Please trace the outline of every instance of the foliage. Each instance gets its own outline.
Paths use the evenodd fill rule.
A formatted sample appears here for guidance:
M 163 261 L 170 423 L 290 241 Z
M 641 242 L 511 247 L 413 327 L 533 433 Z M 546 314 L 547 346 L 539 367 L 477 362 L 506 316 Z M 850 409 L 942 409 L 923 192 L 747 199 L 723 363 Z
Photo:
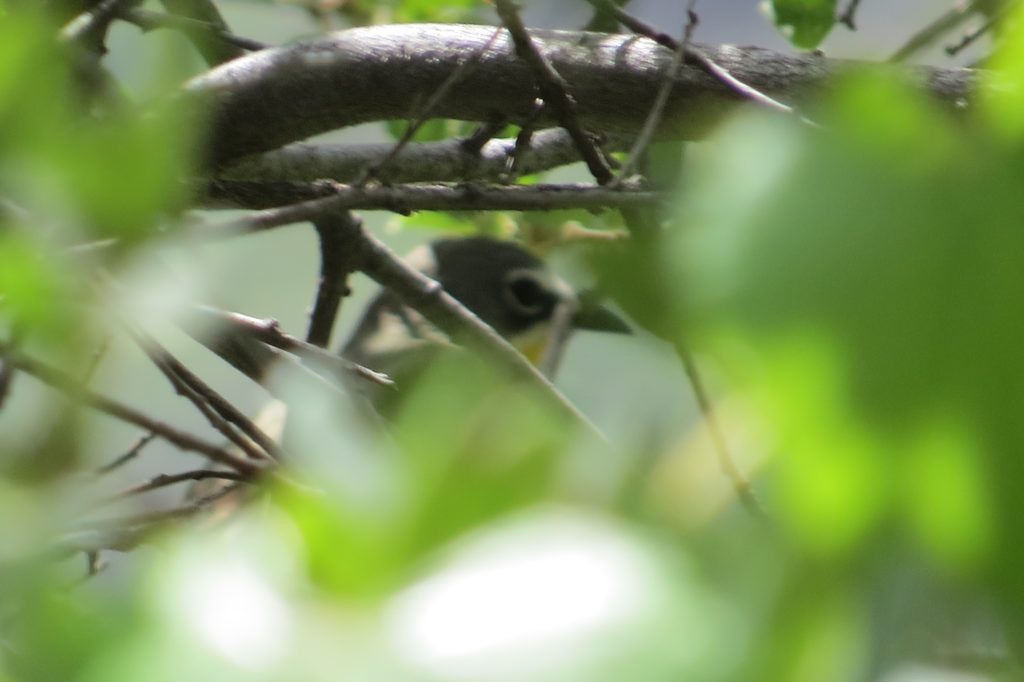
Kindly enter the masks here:
M 772 0 L 768 5 L 774 23 L 795 46 L 806 49 L 816 48 L 829 33 L 837 20 L 837 0 Z
M 367 427 L 358 403 L 286 369 L 275 380 L 293 411 L 289 469 L 228 525 L 205 519 L 169 527 L 95 577 L 82 581 L 81 554 L 54 549 L 95 537 L 79 523 L 96 502 L 82 475 L 108 455 L 95 418 L 17 373 L 0 415 L 0 680 L 623 680 L 855 680 L 888 672 L 999 621 L 1011 648 L 1024 627 L 1024 553 L 1020 548 L 1024 381 L 1023 206 L 1024 41 L 1006 38 L 979 98 L 955 118 L 907 85 L 904 74 L 881 68 L 850 74 L 804 112 L 816 124 L 745 110 L 688 153 L 666 232 L 637 246 L 588 242 L 573 254 L 642 328 L 675 345 L 692 347 L 710 370 L 720 423 L 740 464 L 750 468 L 769 521 L 755 519 L 737 504 L 731 482 L 718 469 L 704 424 L 664 438 L 645 418 L 657 405 L 614 406 L 638 421 L 631 436 L 607 444 L 565 427 L 528 390 L 506 384 L 472 355 L 437 365 L 415 390 L 386 437 Z M 162 261 L 193 258 L 182 213 L 191 200 L 185 179 L 199 172 L 203 118 L 165 99 L 143 103 L 86 87 L 74 69 L 80 54 L 53 40 L 59 26 L 32 10 L 5 10 L 0 35 L 0 337 L 86 377 L 92 355 L 124 321 L 163 324 L 199 295 Z M 573 211 L 546 216 L 428 214 L 402 221 L 424 233 L 533 234 L 539 243 L 570 221 L 607 233 L 622 226 L 618 217 Z M 801 48 L 817 45 L 834 24 L 835 2 L 775 2 L 775 19 Z M 389 21 L 463 18 L 471 3 L 388 3 Z M 588 370 L 614 394 L 612 373 L 598 361 Z M 448 138 L 452 123 L 435 122 L 421 139 Z M 128 389 L 140 379 L 128 367 L 113 386 Z

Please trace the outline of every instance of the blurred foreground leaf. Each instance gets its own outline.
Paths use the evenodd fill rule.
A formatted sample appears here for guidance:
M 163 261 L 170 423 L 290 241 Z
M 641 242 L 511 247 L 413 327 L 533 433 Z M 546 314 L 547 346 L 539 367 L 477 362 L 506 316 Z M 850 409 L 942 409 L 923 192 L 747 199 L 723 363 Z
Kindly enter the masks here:
M 778 431 L 774 488 L 783 522 L 809 554 L 843 561 L 871 549 L 885 528 L 903 527 L 934 563 L 956 574 L 994 568 L 1016 595 L 1024 562 L 1012 520 L 1024 513 L 1014 481 L 1024 480 L 1024 464 L 1018 455 L 1024 436 L 1016 406 L 1024 404 L 1024 369 L 1019 350 L 1024 344 L 1024 283 L 1019 262 L 1024 250 L 1024 209 L 1018 194 L 1024 175 L 1024 152 L 977 128 L 954 122 L 912 95 L 894 78 L 867 75 L 849 80 L 819 113 L 827 131 L 800 130 L 787 123 L 741 120 L 721 136 L 682 212 L 688 231 L 676 250 L 690 265 L 687 289 L 700 330 Z

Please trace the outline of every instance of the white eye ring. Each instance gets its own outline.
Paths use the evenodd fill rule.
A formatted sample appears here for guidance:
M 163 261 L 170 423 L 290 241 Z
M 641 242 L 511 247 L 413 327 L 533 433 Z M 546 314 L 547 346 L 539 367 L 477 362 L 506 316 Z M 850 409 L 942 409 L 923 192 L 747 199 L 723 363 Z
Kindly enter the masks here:
M 534 272 L 527 270 L 515 270 L 506 276 L 503 290 L 507 300 L 517 313 L 525 315 L 536 315 L 542 313 L 551 303 L 553 296 L 546 283 Z

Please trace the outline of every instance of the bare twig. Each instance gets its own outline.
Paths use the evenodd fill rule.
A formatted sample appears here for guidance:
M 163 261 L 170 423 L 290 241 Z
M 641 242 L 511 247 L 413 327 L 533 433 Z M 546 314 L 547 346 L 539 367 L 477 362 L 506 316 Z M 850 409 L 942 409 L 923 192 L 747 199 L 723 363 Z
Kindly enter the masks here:
M 535 99 L 532 112 L 521 128 L 515 139 L 513 152 L 507 162 L 505 169 L 505 179 L 510 182 L 526 172 L 526 159 L 534 149 L 535 140 L 540 134 L 535 129 L 537 120 L 546 107 L 541 99 Z M 572 139 L 568 132 L 560 129 L 562 131 Z M 576 149 L 575 142 L 572 147 Z
M 202 22 L 214 27 L 225 34 L 229 34 L 229 26 L 217 6 L 218 0 L 159 0 L 165 10 L 173 15 Z M 206 62 L 212 66 L 224 63 L 244 55 L 245 48 L 222 38 L 214 38 L 199 32 L 186 32 L 185 34 Z
M 997 25 L 1005 20 L 1007 16 L 1021 4 L 1021 0 L 1004 0 L 997 8 L 989 11 L 987 20 L 975 30 L 965 34 L 957 44 L 945 47 L 946 55 L 955 56 L 989 32 Z
M 482 57 L 493 45 L 500 33 L 498 28 L 490 38 L 481 47 L 458 64 L 451 74 L 430 97 L 417 117 L 407 128 L 401 139 L 399 139 L 392 149 L 378 164 L 368 167 L 364 175 L 356 184 L 360 186 L 364 185 L 369 179 L 374 178 L 386 182 L 388 178 L 386 171 L 405 146 L 410 143 L 415 135 L 425 122 L 432 116 L 438 105 L 449 93 L 454 86 L 463 78 L 468 69 L 479 61 Z
M 207 185 L 208 195 L 212 200 L 250 208 L 260 208 L 290 203 L 294 205 L 270 209 L 225 225 L 222 236 L 229 236 L 239 229 L 249 231 L 308 221 L 327 210 L 388 210 L 404 215 L 416 211 L 549 211 L 579 208 L 589 210 L 640 206 L 656 203 L 664 198 L 660 193 L 647 190 L 636 184 L 623 183 L 619 188 L 607 188 L 584 184 L 544 184 L 504 186 L 465 184 L 417 184 L 360 187 L 340 184 L 329 190 L 321 183 L 313 185 L 298 183 L 275 187 L 265 183 L 248 183 L 241 181 L 214 181 Z M 204 229 L 204 233 L 212 237 L 222 229 Z M 313 199 L 297 204 L 293 202 L 307 198 Z
M 979 0 L 961 0 L 936 19 L 915 33 L 889 58 L 889 62 L 902 62 L 928 47 L 945 35 L 964 23 L 979 10 Z
M 567 343 L 572 333 L 572 323 L 577 307 L 571 303 L 563 302 L 556 306 L 552 314 L 550 324 L 550 338 L 538 366 L 542 374 L 550 380 L 554 378 L 561 363 Z
M 688 20 L 683 32 L 683 37 L 675 51 L 672 62 L 666 72 L 664 81 L 641 131 L 636 140 L 613 185 L 614 187 L 631 176 L 640 159 L 650 143 L 659 125 L 673 83 L 683 62 L 684 56 L 698 22 L 698 18 L 694 11 L 695 0 L 691 0 L 688 9 Z
M 945 47 L 944 52 L 951 57 L 955 56 L 992 30 L 999 20 L 994 14 L 975 30 L 968 32 L 963 35 L 958 43 Z
M 327 367 L 383 386 L 390 386 L 394 383 L 385 375 L 361 366 L 334 353 L 285 333 L 276 320 L 256 318 L 234 312 L 220 310 L 207 306 L 198 306 L 195 310 L 196 314 L 219 325 L 223 325 L 242 332 L 252 338 L 266 344 L 305 358 L 316 365 Z
M 156 433 L 151 431 L 136 439 L 132 444 L 125 452 L 106 464 L 99 467 L 95 470 L 96 475 L 104 475 L 124 465 L 138 456 L 146 445 L 156 438 Z
M 849 0 L 849 1 L 842 13 L 837 18 L 838 23 L 845 25 L 849 30 L 853 31 L 857 30 L 855 21 L 856 13 L 861 3 L 861 0 Z
M 184 482 L 214 479 L 241 482 L 247 482 L 248 478 L 236 472 L 217 470 L 199 469 L 177 474 L 160 474 L 143 483 L 131 487 L 101 499 L 98 504 L 106 504 L 151 491 Z
M 59 32 L 59 40 L 66 43 L 78 41 L 89 35 L 95 35 L 103 32 L 116 15 L 140 3 L 142 0 L 102 0 L 94 6 L 84 11 L 66 24 Z
M 0 361 L 0 407 L 1 409 L 9 394 L 15 373 L 13 365 L 5 361 Z
M 205 497 L 196 500 L 190 504 L 170 509 L 129 516 L 110 518 L 81 524 L 81 529 L 67 534 L 52 548 L 52 555 L 56 557 L 66 557 L 79 552 L 94 553 L 104 549 L 123 551 L 131 550 L 143 542 L 153 533 L 171 524 L 186 520 L 203 512 L 212 504 L 221 498 L 234 492 L 241 483 L 232 483 Z
M 104 413 L 152 432 L 183 450 L 196 452 L 246 475 L 256 475 L 260 467 L 204 440 L 161 421 L 152 418 L 131 407 L 95 393 L 70 376 L 39 361 L 13 351 L 8 344 L 0 342 L 0 353 L 8 363 L 66 394 L 70 397 Z
M 10 393 L 16 371 L 14 366 L 4 358 L 0 358 L 0 407 L 1 409 Z M 20 346 L 23 334 L 21 325 L 14 325 L 11 334 L 10 343 L 12 347 L 16 348 Z
M 535 75 L 538 88 L 547 106 L 554 112 L 563 128 L 570 134 L 590 172 L 599 184 L 604 185 L 611 181 L 614 176 L 592 138 L 583 129 L 576 111 L 576 102 L 569 93 L 568 84 L 537 48 L 524 25 L 512 0 L 495 0 L 495 9 L 511 36 L 518 55 L 528 64 Z
M 194 40 L 210 40 L 222 42 L 243 51 L 256 51 L 266 49 L 270 46 L 258 41 L 233 34 L 215 24 L 185 16 L 139 9 L 118 12 L 118 18 L 128 22 L 147 32 L 158 29 L 169 29 L 179 31 L 187 35 Z
M 321 268 L 319 282 L 307 332 L 306 342 L 324 348 L 329 346 L 333 327 L 340 307 L 341 299 L 351 293 L 347 283 L 348 276 L 357 269 L 357 255 L 345 247 L 345 241 L 340 235 L 351 229 L 359 228 L 346 223 L 358 222 L 359 218 L 347 211 L 321 215 L 314 223 L 319 237 Z
M 695 45 L 686 45 L 682 48 L 686 57 L 693 60 L 709 74 L 745 98 L 751 101 L 786 114 L 797 115 L 793 108 L 771 97 L 737 78 Z M 675 51 L 680 49 L 679 42 L 672 37 L 630 14 L 609 0 L 586 0 L 596 7 L 602 7 L 612 14 L 625 26 L 635 33 L 648 37 L 663 46 Z
M 110 341 L 109 336 L 105 336 L 102 340 L 87 362 L 85 369 L 82 375 L 81 380 L 84 384 L 88 384 L 91 380 L 109 349 Z
M 243 413 L 184 365 L 152 337 L 138 330 L 130 330 L 132 337 L 154 364 L 167 378 L 180 394 L 194 404 L 212 426 L 250 458 L 258 460 L 272 459 L 280 461 L 285 458 L 279 446 Z
M 742 504 L 752 516 L 765 521 L 768 517 L 760 502 L 755 495 L 750 484 L 731 456 L 724 434 L 719 424 L 709 397 L 694 359 L 682 340 L 673 340 L 674 349 L 682 364 L 690 384 L 723 472 L 729 478 Z
M 485 122 L 478 126 L 470 136 L 460 141 L 459 146 L 462 152 L 469 155 L 478 163 L 481 159 L 482 153 L 485 145 L 490 142 L 508 126 L 503 117 L 497 116 L 493 120 Z

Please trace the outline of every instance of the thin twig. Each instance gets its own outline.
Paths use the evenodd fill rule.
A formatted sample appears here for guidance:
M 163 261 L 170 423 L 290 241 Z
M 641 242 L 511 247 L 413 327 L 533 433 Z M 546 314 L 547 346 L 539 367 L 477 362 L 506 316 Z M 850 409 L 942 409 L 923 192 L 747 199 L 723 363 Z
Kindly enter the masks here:
M 236 490 L 241 483 L 232 483 L 214 492 L 187 505 L 169 509 L 129 516 L 109 518 L 83 523 L 80 529 L 67 534 L 50 551 L 54 557 L 65 557 L 80 552 L 90 553 L 105 549 L 128 551 L 139 545 L 151 534 L 167 525 L 185 520 L 205 511 L 213 503 Z
M 430 118 L 440 102 L 447 96 L 450 91 L 463 77 L 471 66 L 479 62 L 482 57 L 492 46 L 500 34 L 500 29 L 496 29 L 490 38 L 476 51 L 458 64 L 447 79 L 437 88 L 414 121 L 407 128 L 401 139 L 396 143 L 392 149 L 378 164 L 368 167 L 362 178 L 357 182 L 355 186 L 364 186 L 372 177 L 382 181 L 387 181 L 386 172 L 388 167 L 412 139 L 426 121 Z
M 95 469 L 95 475 L 104 475 L 126 464 L 137 457 L 145 447 L 149 443 L 158 435 L 151 431 L 137 438 L 126 451 L 111 461 Z
M 538 87 L 546 105 L 554 112 L 559 122 L 571 136 L 590 172 L 598 183 L 603 185 L 613 180 L 614 175 L 590 135 L 584 131 L 578 117 L 576 103 L 569 93 L 568 84 L 537 48 L 524 25 L 512 0 L 495 0 L 495 8 L 504 25 L 509 31 L 517 53 L 530 67 L 535 75 Z
M 549 338 L 543 356 L 538 364 L 538 368 L 544 376 L 550 380 L 554 378 L 561 363 L 567 343 L 572 333 L 572 327 L 573 319 L 578 306 L 569 302 L 563 302 L 556 306 L 551 316 Z
M 684 51 L 686 57 L 693 60 L 709 74 L 748 100 L 786 114 L 799 116 L 798 112 L 788 105 L 778 101 L 737 78 L 694 45 L 688 45 Z M 618 21 L 635 33 L 645 36 L 671 50 L 678 50 L 680 46 L 674 38 L 650 25 L 619 7 L 609 0 L 586 0 L 596 7 L 602 7 L 615 16 Z M 801 116 L 801 120 L 810 123 Z
M 374 371 L 284 332 L 277 321 L 272 319 L 261 319 L 234 312 L 220 310 L 209 306 L 198 306 L 193 310 L 199 317 L 242 332 L 253 339 L 304 358 L 314 364 L 363 379 L 382 386 L 393 386 L 393 381 L 384 374 Z
M 102 0 L 98 4 L 84 11 L 66 24 L 59 32 L 59 41 L 66 43 L 75 42 L 90 34 L 94 34 L 104 30 L 116 15 L 140 3 L 143 0 Z
M 196 499 L 188 504 L 172 508 L 145 512 L 137 514 L 86 521 L 78 525 L 81 530 L 111 530 L 131 528 L 161 523 L 165 521 L 186 518 L 204 510 L 207 506 L 238 489 L 242 482 L 234 482 L 208 495 Z
M 139 484 L 105 497 L 98 501 L 98 504 L 107 504 L 158 489 L 184 482 L 214 479 L 241 482 L 245 482 L 249 479 L 236 472 L 217 470 L 199 469 L 177 474 L 160 474 L 143 483 Z
M 279 461 L 285 458 L 279 446 L 243 413 L 184 365 L 152 337 L 136 329 L 129 329 L 131 336 L 154 364 L 175 388 L 178 393 L 193 403 L 210 424 L 251 459 L 261 460 L 270 459 Z
M 902 62 L 931 45 L 944 35 L 957 28 L 979 10 L 980 3 L 976 0 L 962 0 L 936 19 L 915 33 L 889 58 L 889 62 Z
M 459 142 L 459 147 L 462 152 L 472 156 L 475 160 L 479 161 L 485 145 L 490 142 L 507 127 L 507 123 L 503 117 L 499 116 L 492 120 L 484 122 L 477 127 L 470 136 L 464 139 Z
M 0 357 L 0 407 L 1 409 L 10 393 L 14 378 L 16 373 L 13 364 Z M 16 348 L 20 346 L 23 335 L 23 329 L 21 325 L 14 325 L 11 333 L 10 342 L 11 346 Z
M 963 35 L 958 43 L 946 46 L 944 50 L 948 56 L 953 57 L 971 45 L 986 34 L 992 30 L 994 26 L 998 23 L 998 19 L 994 15 L 987 20 L 978 28 Z
M 837 22 L 846 26 L 849 30 L 853 31 L 857 30 L 855 21 L 855 17 L 861 3 L 861 0 L 849 0 L 849 1 L 844 10 L 837 18 Z
M 4 361 L 0 361 L 0 408 L 2 408 L 9 394 L 15 373 L 14 367 L 9 363 Z
M 513 181 L 525 172 L 526 159 L 534 149 L 535 138 L 541 134 L 534 131 L 537 121 L 546 109 L 543 100 L 535 99 L 529 116 L 522 126 L 515 139 L 513 151 L 506 164 L 505 180 L 509 182 Z M 564 132 L 569 135 L 568 131 Z
M 339 311 L 341 300 L 351 292 L 347 282 L 348 276 L 357 269 L 359 255 L 346 248 L 345 241 L 340 235 L 351 229 L 358 229 L 358 225 L 348 223 L 359 223 L 359 218 L 347 211 L 322 215 L 313 222 L 319 238 L 321 267 L 318 286 L 306 336 L 306 342 L 322 348 L 327 348 L 330 344 L 333 327 Z
M 698 18 L 694 10 L 696 0 L 690 0 L 688 11 L 688 20 L 684 28 L 682 39 L 674 52 L 673 59 L 665 75 L 664 81 L 658 92 L 644 125 L 617 177 L 611 186 L 616 186 L 624 180 L 630 177 L 654 136 L 660 123 L 674 81 L 682 65 L 686 51 L 698 22 Z
M 672 345 L 681 362 L 692 389 L 704 422 L 709 434 L 723 472 L 730 480 L 743 506 L 756 518 L 766 520 L 768 516 L 760 502 L 755 495 L 749 482 L 731 456 L 723 431 L 719 424 L 695 361 L 685 344 L 680 340 L 675 340 Z
M 87 363 L 81 379 L 82 383 L 87 384 L 90 382 L 106 354 L 109 349 L 110 343 L 109 335 L 104 337 L 96 349 L 91 355 Z
M 955 56 L 989 32 L 1021 4 L 1021 0 L 1006 0 L 997 7 L 997 9 L 990 11 L 988 18 L 982 25 L 973 31 L 969 32 L 962 37 L 959 43 L 945 47 L 945 51 L 948 56 Z
M 86 405 L 111 416 L 153 432 L 182 450 L 196 452 L 246 475 L 253 476 L 261 469 L 251 462 L 241 458 L 224 449 L 161 421 L 150 417 L 131 407 L 91 391 L 74 378 L 59 370 L 27 356 L 13 351 L 7 343 L 0 342 L 0 353 L 8 363 Z
M 193 38 L 211 39 L 223 42 L 245 51 L 256 51 L 267 49 L 270 45 L 258 41 L 233 34 L 215 24 L 180 15 L 137 9 L 118 12 L 118 18 L 133 24 L 143 31 L 151 31 L 157 29 L 167 29 L 176 30 L 186 34 Z

